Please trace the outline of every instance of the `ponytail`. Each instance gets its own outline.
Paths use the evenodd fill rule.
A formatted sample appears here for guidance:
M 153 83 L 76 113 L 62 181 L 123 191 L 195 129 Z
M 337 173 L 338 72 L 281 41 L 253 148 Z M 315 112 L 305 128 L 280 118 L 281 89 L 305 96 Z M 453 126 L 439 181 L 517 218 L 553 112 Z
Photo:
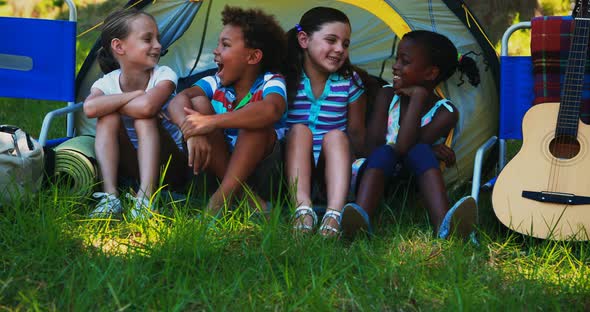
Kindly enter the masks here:
M 97 60 L 99 64 L 101 71 L 105 74 L 106 74 L 112 71 L 120 68 L 120 66 L 118 62 L 113 56 L 109 49 L 105 49 L 104 47 L 100 47 L 98 51 Z
M 457 69 L 461 74 L 460 77 L 461 83 L 460 81 L 459 86 L 464 84 L 463 75 L 467 76 L 468 82 L 473 86 L 479 85 L 480 81 L 480 77 L 479 70 L 474 59 L 466 55 L 477 53 L 471 51 L 466 54 L 459 57 Z
M 461 73 L 459 86 L 464 84 L 463 75 L 466 75 L 470 84 L 476 87 L 480 82 L 480 75 L 475 60 L 468 55 L 479 55 L 472 51 L 463 55 L 459 55 L 457 49 L 450 39 L 443 35 L 435 32 L 423 30 L 417 30 L 406 33 L 402 39 L 409 39 L 415 41 L 423 47 L 429 62 L 440 69 L 440 73 L 434 82 L 437 84 L 450 78 L 457 70 Z
M 299 44 L 297 36 L 298 32 L 297 27 L 294 27 L 287 32 L 287 48 L 286 61 L 284 65 L 283 73 L 285 74 L 287 93 L 287 97 L 288 103 L 291 103 L 294 99 L 297 93 L 297 89 L 302 76 L 303 66 L 303 50 Z

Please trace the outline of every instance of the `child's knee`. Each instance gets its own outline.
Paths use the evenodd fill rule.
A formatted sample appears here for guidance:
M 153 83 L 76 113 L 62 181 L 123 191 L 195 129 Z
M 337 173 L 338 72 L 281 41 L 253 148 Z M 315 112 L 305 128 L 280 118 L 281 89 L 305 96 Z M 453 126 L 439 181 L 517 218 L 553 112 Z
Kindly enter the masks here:
M 119 113 L 115 112 L 114 113 L 108 114 L 97 118 L 97 122 L 96 124 L 97 130 L 100 128 L 107 128 L 112 129 L 117 131 L 121 124 L 121 116 Z
M 298 137 L 312 137 L 312 133 L 308 126 L 303 124 L 296 124 L 292 126 L 291 127 L 288 132 L 288 136 L 289 138 Z
M 259 143 L 268 142 L 266 141 L 272 140 L 275 135 L 274 132 L 273 128 L 267 127 L 269 128 L 251 129 L 240 129 L 238 132 L 238 139 L 250 139 L 255 140 Z
M 158 130 L 158 119 L 156 118 L 148 118 L 144 119 L 135 119 L 133 123 L 134 123 L 134 127 L 138 133 L 142 132 L 151 131 L 157 132 Z
M 325 134 L 322 140 L 322 149 L 324 152 L 328 152 L 331 150 L 339 150 L 341 146 L 349 151 L 349 143 L 347 134 L 340 130 L 332 130 Z
M 406 156 L 406 164 L 416 176 L 420 176 L 430 169 L 439 169 L 439 164 L 434 154 L 430 145 L 424 144 L 416 144 L 408 153 Z
M 192 109 L 198 111 L 198 112 L 202 112 L 212 107 L 212 104 L 210 99 L 206 96 L 197 96 L 192 98 L 190 103 Z
M 384 145 L 375 149 L 367 159 L 366 162 L 366 170 L 371 169 L 377 169 L 383 171 L 386 177 L 390 177 L 394 175 L 398 169 L 399 158 L 394 149 L 389 145 Z
M 274 146 L 277 139 L 276 133 L 273 128 L 265 128 L 252 130 L 241 129 L 238 134 L 238 141 L 241 146 L 245 144 L 254 146 L 258 150 L 264 151 L 264 155 L 268 155 Z
M 328 144 L 347 142 L 348 138 L 346 134 L 343 131 L 336 129 L 335 130 L 331 130 L 327 133 L 324 136 L 323 140 L 323 144 Z

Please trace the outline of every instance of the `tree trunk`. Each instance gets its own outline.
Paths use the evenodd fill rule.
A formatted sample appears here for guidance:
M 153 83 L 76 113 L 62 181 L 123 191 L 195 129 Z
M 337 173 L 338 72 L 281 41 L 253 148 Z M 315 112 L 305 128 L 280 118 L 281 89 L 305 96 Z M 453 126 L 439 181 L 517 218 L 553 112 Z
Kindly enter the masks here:
M 504 32 L 509 26 L 513 24 L 514 19 L 518 13 L 520 21 L 530 20 L 532 17 L 541 15 L 541 7 L 538 0 L 489 0 L 485 1 L 479 0 L 463 0 L 478 19 L 484 29 L 492 42 L 499 42 Z

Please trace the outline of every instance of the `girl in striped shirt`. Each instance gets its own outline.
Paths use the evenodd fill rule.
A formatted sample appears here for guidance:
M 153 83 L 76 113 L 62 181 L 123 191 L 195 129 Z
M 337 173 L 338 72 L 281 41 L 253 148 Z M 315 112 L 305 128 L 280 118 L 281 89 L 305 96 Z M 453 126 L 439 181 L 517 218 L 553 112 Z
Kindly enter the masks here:
M 335 8 L 317 7 L 306 12 L 298 24 L 288 32 L 288 49 L 286 74 L 287 80 L 288 109 L 287 124 L 289 128 L 287 139 L 286 162 L 286 172 L 289 183 L 295 186 L 294 199 L 297 205 L 294 215 L 294 229 L 304 232 L 311 232 L 317 224 L 317 216 L 312 208 L 312 185 L 326 190 L 327 208 L 319 229 L 320 235 L 331 236 L 338 234 L 340 230 L 340 215 L 348 193 L 353 153 L 362 153 L 365 130 L 364 126 L 366 98 L 362 81 L 351 65 L 348 53 L 350 41 L 351 28 L 349 20 L 345 14 Z

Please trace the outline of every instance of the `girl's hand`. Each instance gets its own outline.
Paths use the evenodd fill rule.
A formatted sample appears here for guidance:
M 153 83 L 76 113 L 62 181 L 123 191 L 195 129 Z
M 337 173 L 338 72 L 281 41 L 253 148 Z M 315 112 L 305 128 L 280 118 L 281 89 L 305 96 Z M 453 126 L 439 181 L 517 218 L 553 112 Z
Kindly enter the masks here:
M 446 164 L 445 165 L 449 167 L 454 165 L 456 161 L 456 157 L 454 151 L 450 148 L 447 146 L 443 144 L 438 144 L 431 147 L 437 159 L 442 161 Z
M 187 115 L 181 125 L 181 130 L 185 139 L 197 135 L 203 135 L 208 134 L 215 130 L 215 126 L 213 116 L 215 115 L 204 115 L 190 108 L 184 107 L 184 111 L 188 114 Z
M 404 95 L 409 97 L 413 97 L 418 96 L 424 99 L 428 96 L 428 92 L 425 87 L 419 86 L 409 86 L 409 87 L 397 89 L 394 90 L 397 95 Z

